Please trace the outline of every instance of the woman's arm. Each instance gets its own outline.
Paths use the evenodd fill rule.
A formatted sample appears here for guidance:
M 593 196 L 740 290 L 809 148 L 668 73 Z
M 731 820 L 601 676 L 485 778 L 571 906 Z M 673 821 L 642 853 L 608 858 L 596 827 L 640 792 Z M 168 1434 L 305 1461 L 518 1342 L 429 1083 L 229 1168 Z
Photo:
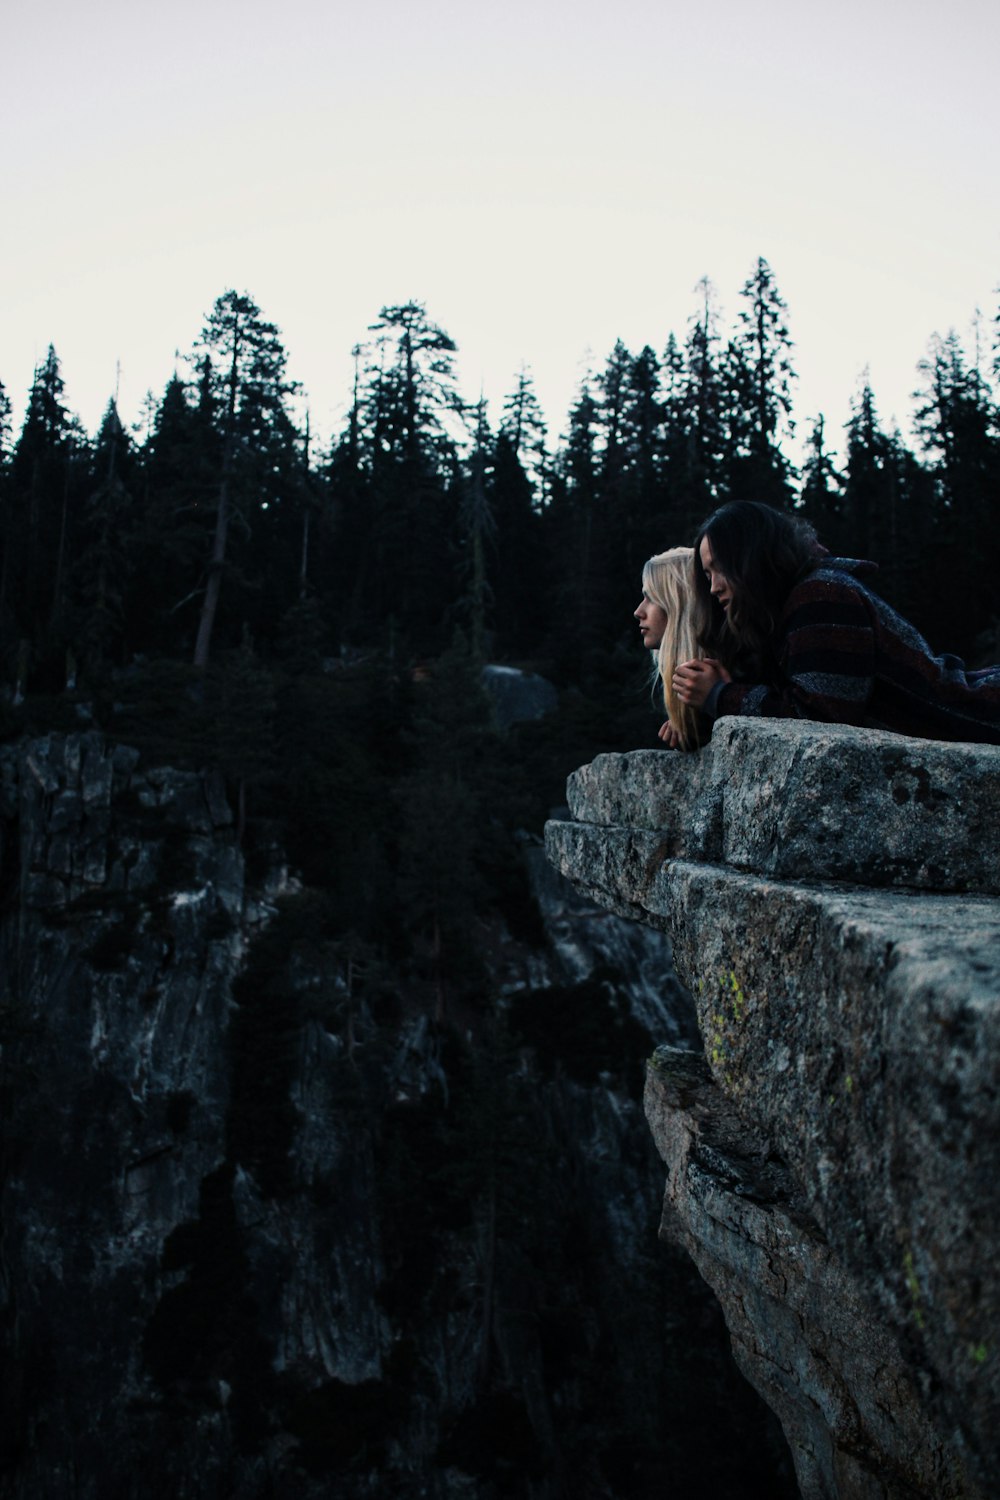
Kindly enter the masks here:
M 864 595 L 847 576 L 807 576 L 789 595 L 776 642 L 780 681 L 774 684 L 725 682 L 708 702 L 709 711 L 718 716 L 739 714 L 766 717 L 795 717 L 856 724 L 863 722 L 874 681 L 875 639 L 871 613 Z M 689 662 L 676 669 L 675 688 L 684 701 L 704 705 L 720 677 L 705 669 L 712 664 Z
M 674 691 L 683 703 L 698 709 L 703 709 L 710 698 L 715 687 L 732 682 L 731 674 L 716 660 L 709 658 L 696 658 L 681 664 L 675 668 L 672 681 Z

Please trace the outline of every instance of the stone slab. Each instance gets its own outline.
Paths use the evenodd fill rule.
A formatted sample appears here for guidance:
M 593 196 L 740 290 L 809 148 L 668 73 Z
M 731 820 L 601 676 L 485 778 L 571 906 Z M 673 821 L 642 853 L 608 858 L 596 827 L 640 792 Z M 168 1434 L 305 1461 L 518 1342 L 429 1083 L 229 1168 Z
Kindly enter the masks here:
M 924 889 L 1000 893 L 1000 746 L 952 744 L 914 739 L 874 730 L 790 720 L 721 719 L 708 746 L 693 755 L 653 750 L 601 756 L 569 777 L 566 794 L 573 819 L 602 826 L 617 825 L 661 833 L 666 856 L 721 861 L 783 880 L 833 880 Z
M 765 1132 L 803 1192 L 807 1208 L 841 1264 L 865 1289 L 929 1390 L 938 1430 L 960 1430 L 982 1473 L 1000 1473 L 1000 1270 L 994 1242 L 1000 1215 L 1000 902 L 987 896 L 773 880 L 719 864 L 662 857 L 655 830 L 563 823 L 547 828 L 546 850 L 563 874 L 615 911 L 640 917 L 670 935 L 677 974 L 693 993 L 711 1075 L 752 1132 Z

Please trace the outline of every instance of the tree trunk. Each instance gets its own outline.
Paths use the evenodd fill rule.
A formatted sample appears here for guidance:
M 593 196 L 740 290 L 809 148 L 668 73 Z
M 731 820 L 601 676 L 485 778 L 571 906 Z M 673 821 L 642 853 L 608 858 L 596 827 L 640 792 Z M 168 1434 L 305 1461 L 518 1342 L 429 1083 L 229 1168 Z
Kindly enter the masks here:
M 225 559 L 230 512 L 228 479 L 224 479 L 220 488 L 212 555 L 209 566 L 208 578 L 200 617 L 194 656 L 194 666 L 202 669 L 207 666 Z

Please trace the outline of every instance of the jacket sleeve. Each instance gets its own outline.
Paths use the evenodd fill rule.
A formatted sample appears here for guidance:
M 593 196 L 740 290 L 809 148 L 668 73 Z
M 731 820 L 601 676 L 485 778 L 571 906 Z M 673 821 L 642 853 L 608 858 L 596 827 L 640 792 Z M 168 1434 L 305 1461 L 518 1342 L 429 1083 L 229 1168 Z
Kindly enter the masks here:
M 808 577 L 793 588 L 784 608 L 778 638 L 778 679 L 774 684 L 734 682 L 723 686 L 716 703 L 717 716 L 738 714 L 765 717 L 793 717 L 854 724 L 863 724 L 874 684 L 875 662 L 875 633 L 872 615 L 864 594 L 847 575 L 819 574 Z

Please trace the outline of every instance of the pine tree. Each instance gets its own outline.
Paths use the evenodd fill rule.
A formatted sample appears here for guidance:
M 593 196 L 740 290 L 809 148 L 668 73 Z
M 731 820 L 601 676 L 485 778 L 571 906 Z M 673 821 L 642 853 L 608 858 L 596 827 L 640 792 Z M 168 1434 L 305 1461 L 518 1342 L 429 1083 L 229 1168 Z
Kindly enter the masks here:
M 890 461 L 891 444 L 879 421 L 873 391 L 866 371 L 860 391 L 852 401 L 851 414 L 847 427 L 848 440 L 844 502 L 845 536 L 851 539 L 852 554 L 864 558 L 875 558 L 885 541 L 891 546 L 897 534 L 896 493 Z
M 687 492 L 679 502 L 691 519 L 691 530 L 722 498 L 724 439 L 724 397 L 718 349 L 720 339 L 717 301 L 713 285 L 706 276 L 696 286 L 701 306 L 691 319 L 685 351 L 687 377 L 684 404 L 684 427 L 688 444 Z
M 331 582 L 338 639 L 351 638 L 360 633 L 366 617 L 366 597 L 374 571 L 375 529 L 373 523 L 372 467 L 371 454 L 365 454 L 362 439 L 361 345 L 353 347 L 354 371 L 352 399 L 345 428 L 333 441 L 321 475 L 325 491 L 325 503 L 322 509 L 323 535 L 328 553 L 326 573 Z
M 814 420 L 803 469 L 800 503 L 806 516 L 816 528 L 823 542 L 833 551 L 843 553 L 847 544 L 843 524 L 843 478 L 836 466 L 833 455 L 827 450 L 825 442 L 825 421 L 822 413 Z
M 177 655 L 190 650 L 181 644 L 195 635 L 205 556 L 210 550 L 213 501 L 217 492 L 221 448 L 211 393 L 211 370 L 208 360 L 202 360 L 192 401 L 181 378 L 175 373 L 152 412 L 148 434 L 140 452 L 135 494 L 134 564 L 125 602 L 125 633 L 133 649 L 146 654 Z
M 653 552 L 675 543 L 677 522 L 668 504 L 665 480 L 665 408 L 661 388 L 661 372 L 659 360 L 651 347 L 647 344 L 632 361 L 629 374 L 624 422 L 628 500 L 630 520 L 627 565 L 630 583 L 634 583 L 635 569 Z
M 866 372 L 861 389 L 853 401 L 848 433 L 840 545 L 849 555 L 872 560 L 879 565 L 878 591 L 910 618 L 925 621 L 929 618 L 920 598 L 917 575 L 925 537 L 924 490 L 921 485 L 919 468 L 898 432 L 886 433 L 881 426 L 871 385 Z
M 972 634 L 980 632 L 996 614 L 996 579 L 1000 563 L 1000 508 L 996 499 L 1000 482 L 1000 444 L 996 412 L 986 383 L 976 367 L 969 365 L 956 333 L 952 330 L 946 337 L 933 337 L 927 358 L 918 365 L 924 387 L 917 393 L 916 428 L 929 459 L 935 484 L 934 543 L 950 560 L 942 582 Z
M 132 546 L 134 461 L 131 440 L 122 426 L 114 399 L 108 403 L 92 456 L 90 493 L 82 505 L 78 540 L 71 578 L 74 607 L 73 648 L 86 668 L 98 672 L 124 643 L 122 637 L 127 579 L 135 560 Z
M 492 551 L 493 632 L 497 654 L 502 658 L 523 657 L 537 651 L 543 632 L 549 604 L 549 585 L 545 539 L 548 522 L 548 508 L 540 514 L 535 503 L 537 491 L 507 432 L 502 427 L 495 442 L 490 480 L 495 533 Z
M 522 366 L 518 374 L 515 390 L 505 399 L 499 431 L 533 488 L 533 505 L 538 510 L 544 510 L 549 498 L 550 468 L 547 450 L 547 431 L 545 421 L 528 367 Z
M 607 631 L 614 631 L 615 600 L 627 594 L 629 579 L 636 575 L 636 497 L 632 471 L 633 455 L 630 449 L 629 417 L 633 356 L 619 338 L 597 379 L 598 420 L 599 487 L 597 501 L 591 512 L 591 554 L 600 558 L 603 575 L 600 595 L 595 591 L 590 600 L 593 622 L 603 637 Z
M 455 344 L 443 330 L 429 320 L 422 304 L 414 302 L 383 308 L 371 331 L 376 336 L 365 349 L 356 418 L 364 482 L 357 496 L 367 513 L 354 516 L 359 544 L 357 593 L 365 605 L 365 615 L 349 621 L 349 628 L 387 643 L 401 632 L 420 651 L 442 646 L 449 612 L 460 591 L 462 478 L 457 447 L 470 441 L 463 406 L 457 394 L 454 367 Z M 371 600 L 384 600 L 373 621 Z
M 212 546 L 194 653 L 194 665 L 203 667 L 208 663 L 224 572 L 229 558 L 229 532 L 234 519 L 248 533 L 267 506 L 280 497 L 275 491 L 275 475 L 296 451 L 296 433 L 286 404 L 299 387 L 285 376 L 287 357 L 276 326 L 266 321 L 250 296 L 230 290 L 218 298 L 204 325 L 197 350 L 209 394 L 216 404 L 221 442 L 221 458 L 215 502 Z
M 552 607 L 564 631 L 568 623 L 576 638 L 576 648 L 594 644 L 599 637 L 606 585 L 606 575 L 600 550 L 600 411 L 592 390 L 592 378 L 588 372 L 581 383 L 576 401 L 570 412 L 568 436 L 554 477 L 553 500 L 544 520 L 549 553 L 557 559 Z
M 5 606 L 7 602 L 8 532 L 14 520 L 10 512 L 11 452 L 11 403 L 4 387 L 0 382 L 0 552 L 0 631 L 5 639 L 12 634 L 9 617 L 5 617 Z
M 406 459 L 414 465 L 437 449 L 448 461 L 453 443 L 447 418 L 459 412 L 462 405 L 457 394 L 453 356 L 457 346 L 447 333 L 428 319 L 423 303 L 412 302 L 383 307 L 371 330 L 376 336 L 370 351 L 371 368 L 378 370 L 371 420 L 374 434 L 380 442 L 398 443 Z
M 761 256 L 742 290 L 743 303 L 738 314 L 738 328 L 728 351 L 729 421 L 729 488 L 732 498 L 754 498 L 779 507 L 789 507 L 792 501 L 792 466 L 781 450 L 781 441 L 793 435 L 791 385 L 795 375 L 790 356 L 793 345 L 788 331 L 786 307 L 767 261 Z
M 481 398 L 476 409 L 476 431 L 475 446 L 471 456 L 462 510 L 466 565 L 466 592 L 470 645 L 473 658 L 480 663 L 486 660 L 487 620 L 492 600 L 492 589 L 488 580 L 489 567 L 495 544 L 496 526 L 488 483 L 488 454 L 491 444 L 486 418 L 486 402 Z
M 662 397 L 662 461 L 664 501 L 670 521 L 667 534 L 676 538 L 678 543 L 687 542 L 703 515 L 702 497 L 695 492 L 693 455 L 694 448 L 688 413 L 688 376 L 684 351 L 672 332 L 668 338 L 661 364 L 660 382 Z
M 0 382 L 0 470 L 4 469 L 9 463 L 11 455 L 11 438 L 12 432 L 11 413 L 12 409 L 10 399 L 2 382 Z
M 51 344 L 31 386 L 25 420 L 12 455 L 3 537 L 4 560 L 0 581 L 0 617 L 10 612 L 19 640 L 18 657 L 47 660 L 51 672 L 61 674 L 66 641 L 66 578 L 73 554 L 75 511 L 86 477 L 87 441 L 78 420 L 70 414 L 63 401 L 64 384 L 57 355 Z

